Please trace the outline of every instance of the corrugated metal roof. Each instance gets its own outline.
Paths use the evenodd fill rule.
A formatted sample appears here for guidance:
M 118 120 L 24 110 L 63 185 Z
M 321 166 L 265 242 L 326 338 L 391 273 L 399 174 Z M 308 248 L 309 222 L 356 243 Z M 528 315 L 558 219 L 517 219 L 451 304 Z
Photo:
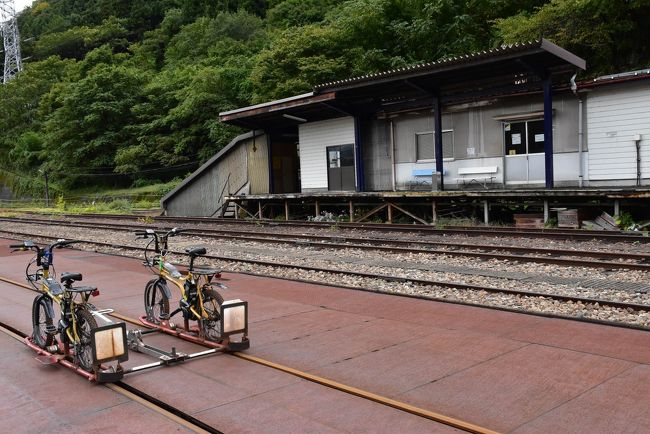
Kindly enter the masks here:
M 398 79 L 402 76 L 417 73 L 429 74 L 441 69 L 447 69 L 452 66 L 463 66 L 493 58 L 497 60 L 505 55 L 520 53 L 537 49 L 551 53 L 581 69 L 586 69 L 586 61 L 543 38 L 539 40 L 502 46 L 497 48 L 460 56 L 456 56 L 436 61 L 418 64 L 376 73 L 324 83 L 313 87 L 316 92 L 325 90 L 330 91 L 338 87 L 370 82 L 381 79 L 394 78 Z
M 603 85 L 607 85 L 619 83 L 622 83 L 639 80 L 650 79 L 650 68 L 639 70 L 604 75 L 595 78 L 581 81 L 578 84 L 578 89 L 594 88 Z

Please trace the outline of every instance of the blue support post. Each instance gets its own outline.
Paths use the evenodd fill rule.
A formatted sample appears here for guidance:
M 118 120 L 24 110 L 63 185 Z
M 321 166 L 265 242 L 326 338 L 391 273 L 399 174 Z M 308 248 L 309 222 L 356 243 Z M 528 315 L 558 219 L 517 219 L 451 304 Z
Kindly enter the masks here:
M 360 130 L 361 128 L 361 122 L 359 117 L 355 116 L 354 119 L 355 147 L 354 145 L 355 153 L 355 163 L 357 183 L 357 191 L 361 192 L 365 192 L 365 176 L 363 160 L 362 147 L 361 134 Z
M 545 163 L 545 185 L 547 189 L 554 189 L 553 153 L 553 112 L 552 107 L 553 93 L 551 75 L 547 74 L 543 79 L 544 109 L 544 141 Z
M 444 190 L 443 144 L 442 143 L 442 118 L 441 109 L 442 107 L 439 95 L 434 95 L 433 103 L 434 115 L 434 143 L 436 167 L 436 172 L 440 173 L 440 191 Z

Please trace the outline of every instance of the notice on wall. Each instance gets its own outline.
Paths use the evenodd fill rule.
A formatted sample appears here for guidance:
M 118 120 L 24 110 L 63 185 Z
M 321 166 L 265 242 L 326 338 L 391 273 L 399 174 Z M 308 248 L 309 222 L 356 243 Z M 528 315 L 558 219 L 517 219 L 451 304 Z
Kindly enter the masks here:
M 534 138 L 535 142 L 544 142 L 544 134 L 535 134 Z
M 504 131 L 508 132 L 509 131 L 511 130 L 511 124 L 509 123 L 505 123 L 504 126 Z
M 518 134 L 512 134 L 511 138 L 512 142 L 513 145 L 517 145 L 521 144 L 521 134 L 517 133 Z
M 475 155 L 475 148 L 473 147 L 468 147 L 467 150 L 467 156 L 470 157 L 474 157 Z
M 509 154 L 507 155 L 517 155 L 516 152 L 516 150 L 512 149 L 510 151 L 509 149 Z

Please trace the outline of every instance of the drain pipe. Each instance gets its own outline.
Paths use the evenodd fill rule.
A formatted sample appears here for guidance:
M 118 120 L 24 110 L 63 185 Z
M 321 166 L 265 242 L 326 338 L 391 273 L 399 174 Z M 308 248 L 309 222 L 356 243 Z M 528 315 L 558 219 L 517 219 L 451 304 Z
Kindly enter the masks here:
M 571 85 L 571 89 L 578 101 L 578 144 L 579 170 L 578 183 L 579 189 L 583 187 L 583 121 L 583 102 L 577 91 L 577 84 L 575 80 L 577 75 L 578 74 L 574 74 L 570 80 Z
M 636 184 L 637 186 L 641 186 L 641 181 L 642 177 L 641 170 L 641 148 L 640 150 L 641 135 L 639 134 L 635 134 L 633 138 L 634 138 L 636 150 L 636 159 L 637 175 Z
M 391 171 L 391 186 L 393 191 L 396 191 L 396 179 L 395 156 L 395 142 L 394 125 L 392 119 L 391 119 L 389 124 L 390 128 L 390 149 Z

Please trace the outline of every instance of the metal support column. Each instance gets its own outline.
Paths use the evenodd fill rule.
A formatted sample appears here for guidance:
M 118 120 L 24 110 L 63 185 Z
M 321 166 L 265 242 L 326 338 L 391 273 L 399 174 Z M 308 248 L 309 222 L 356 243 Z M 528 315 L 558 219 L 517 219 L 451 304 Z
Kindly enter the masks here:
M 443 156 L 442 133 L 442 118 L 441 114 L 442 104 L 438 95 L 434 95 L 433 101 L 434 117 L 434 143 L 436 167 L 436 172 L 440 173 L 440 191 L 444 191 Z
M 361 128 L 361 122 L 359 117 L 355 116 L 354 119 L 355 147 L 354 145 L 355 153 L 355 160 L 356 176 L 357 184 L 356 182 L 357 191 L 361 192 L 365 191 L 365 179 L 363 159 L 362 149 Z
M 285 214 L 285 220 L 288 221 L 289 219 L 289 203 L 286 199 L 284 202 Z
M 351 199 L 349 202 L 349 222 L 354 222 L 354 207 L 353 202 Z
M 548 189 L 554 189 L 553 155 L 553 115 L 552 102 L 553 98 L 552 79 L 550 74 L 546 73 L 543 79 L 544 107 L 544 141 L 545 163 L 545 187 Z
M 320 214 L 320 205 L 318 200 L 316 200 L 315 203 L 315 215 L 317 218 Z
M 617 198 L 614 202 L 614 217 L 620 217 L 620 202 Z
M 261 201 L 258 201 L 258 219 L 261 220 L 263 219 L 262 206 L 262 205 Z

